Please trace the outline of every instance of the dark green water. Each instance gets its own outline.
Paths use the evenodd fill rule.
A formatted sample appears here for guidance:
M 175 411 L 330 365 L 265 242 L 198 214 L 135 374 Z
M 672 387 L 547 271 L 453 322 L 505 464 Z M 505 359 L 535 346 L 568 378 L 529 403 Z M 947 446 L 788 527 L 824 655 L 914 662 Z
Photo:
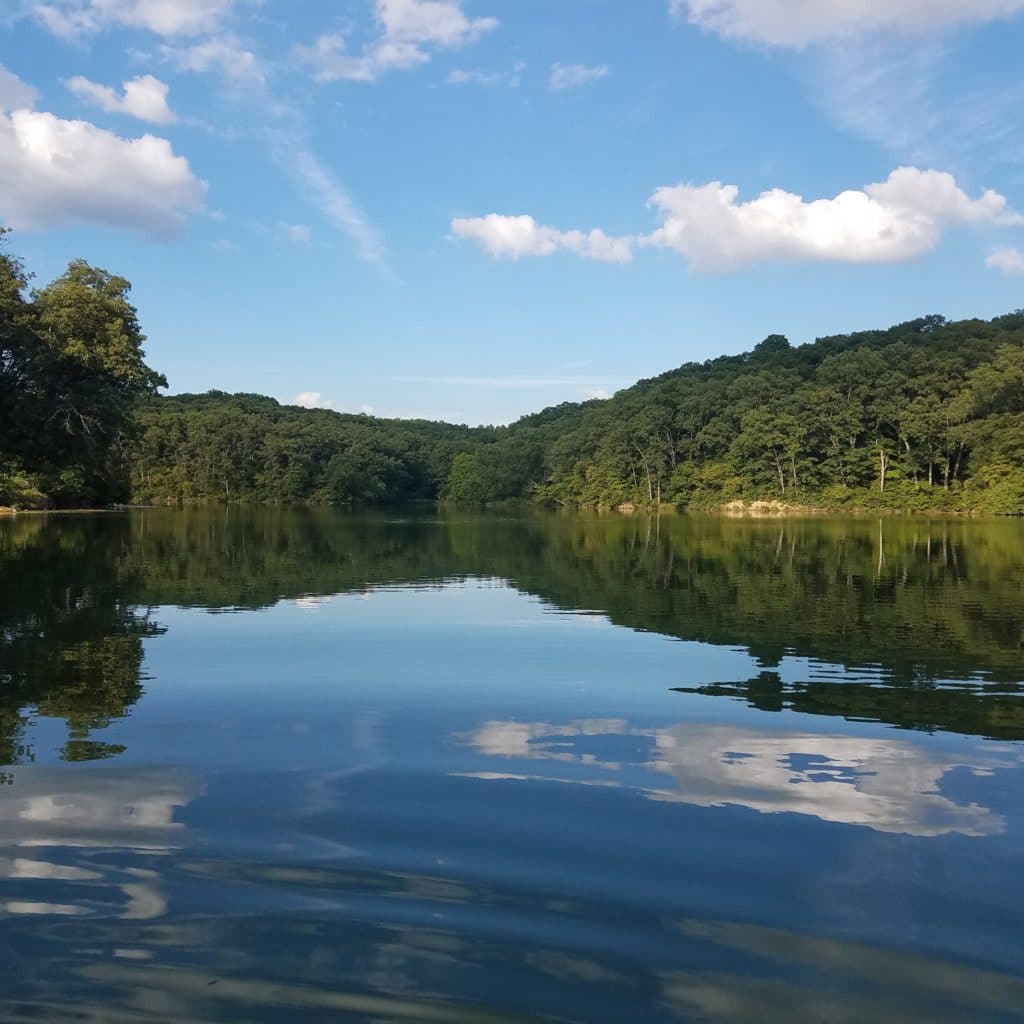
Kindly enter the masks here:
M 1024 1020 L 1024 528 L 1017 522 L 661 519 L 351 516 L 325 511 L 218 509 L 0 521 L 0 1020 L 7 1022 L 594 1022 L 1006 1022 Z

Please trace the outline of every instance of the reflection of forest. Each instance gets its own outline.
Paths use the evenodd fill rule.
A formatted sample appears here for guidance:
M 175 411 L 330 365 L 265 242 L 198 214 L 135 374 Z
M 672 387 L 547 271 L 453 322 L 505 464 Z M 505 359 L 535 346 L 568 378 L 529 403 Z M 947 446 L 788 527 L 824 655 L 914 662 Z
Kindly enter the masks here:
M 161 632 L 147 610 L 168 604 L 215 609 L 265 607 L 285 598 L 345 592 L 383 584 L 477 576 L 498 577 L 563 609 L 600 611 L 621 626 L 750 650 L 767 672 L 747 685 L 711 687 L 704 692 L 746 697 L 755 707 L 880 720 L 911 728 L 942 728 L 1004 738 L 1024 738 L 1024 711 L 1017 693 L 1024 653 L 1024 530 L 1015 522 L 820 520 L 756 521 L 698 517 L 639 519 L 532 514 L 519 518 L 459 515 L 349 516 L 326 509 L 216 508 L 83 517 L 18 519 L 0 526 L 0 761 L 7 764 L 32 760 L 23 740 L 26 716 L 33 713 L 67 719 L 69 729 L 63 757 L 84 760 L 118 752 L 91 737 L 92 732 L 126 711 L 141 693 L 143 639 Z M 788 654 L 823 663 L 811 673 L 823 680 L 788 688 L 770 671 Z M 981 679 L 990 686 L 936 689 L 936 680 Z M 828 670 L 829 664 L 852 670 L 855 681 Z
M 115 755 L 123 749 L 92 738 L 92 731 L 104 728 L 112 719 L 123 716 L 140 695 L 144 639 L 162 632 L 130 594 L 131 571 L 125 563 L 126 522 L 30 519 L 4 525 L 0 535 L 0 765 L 33 762 L 36 754 L 25 740 L 25 727 L 34 715 L 65 719 L 68 735 L 60 754 L 66 761 L 93 760 Z

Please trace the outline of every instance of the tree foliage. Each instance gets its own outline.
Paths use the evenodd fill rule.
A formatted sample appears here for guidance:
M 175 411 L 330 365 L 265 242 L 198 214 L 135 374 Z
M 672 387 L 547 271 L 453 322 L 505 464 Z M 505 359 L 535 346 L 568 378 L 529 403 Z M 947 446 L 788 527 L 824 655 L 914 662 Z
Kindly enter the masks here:
M 550 425 L 556 438 L 545 450 L 544 480 L 533 493 L 558 504 L 579 507 L 651 506 L 710 507 L 731 501 L 767 499 L 819 506 L 1024 513 L 1024 311 L 988 322 L 978 320 L 950 323 L 934 315 L 881 331 L 831 337 L 794 349 L 781 336 L 771 336 L 747 354 L 689 364 L 587 407 L 572 421 Z
M 64 275 L 44 288 L 29 293 L 29 278 L 21 261 L 0 250 L 0 503 L 43 504 L 103 504 L 128 497 L 126 457 L 137 401 L 165 383 L 164 378 L 145 364 L 137 312 L 128 300 L 130 282 L 77 260 L 72 262 Z

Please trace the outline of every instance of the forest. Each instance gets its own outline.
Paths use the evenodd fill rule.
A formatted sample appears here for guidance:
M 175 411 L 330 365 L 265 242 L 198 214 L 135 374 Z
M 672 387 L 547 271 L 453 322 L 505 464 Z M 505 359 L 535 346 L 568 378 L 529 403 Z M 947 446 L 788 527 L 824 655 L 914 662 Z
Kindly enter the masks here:
M 47 507 L 214 502 L 303 503 L 369 507 L 440 499 L 467 506 L 526 500 L 561 507 L 636 510 L 705 509 L 765 500 L 791 507 L 1024 514 L 1024 309 L 995 319 L 951 322 L 935 314 L 882 330 L 827 337 L 799 346 L 772 334 L 747 353 L 687 364 L 601 400 L 559 405 L 502 427 L 477 427 L 378 418 L 282 405 L 272 398 L 216 392 L 161 397 L 164 377 L 146 364 L 141 330 L 127 280 L 77 260 L 52 284 L 33 291 L 22 261 L 0 250 L 0 506 Z

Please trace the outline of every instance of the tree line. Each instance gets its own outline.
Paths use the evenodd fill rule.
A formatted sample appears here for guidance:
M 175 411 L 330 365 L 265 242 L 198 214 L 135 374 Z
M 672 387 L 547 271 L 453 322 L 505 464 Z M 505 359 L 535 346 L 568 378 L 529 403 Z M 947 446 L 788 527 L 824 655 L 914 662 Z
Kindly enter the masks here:
M 782 336 L 770 336 L 749 353 L 687 365 L 629 389 L 587 410 L 575 428 L 559 432 L 548 447 L 545 476 L 534 493 L 562 505 L 712 506 L 731 501 L 767 499 L 798 504 L 1024 513 L 1024 310 L 989 321 L 973 320 L 952 323 L 934 315 L 886 329 L 832 337 L 795 348 Z
M 126 280 L 75 260 L 60 279 L 34 291 L 21 261 L 0 251 L 0 505 L 59 505 L 236 501 L 367 506 L 442 499 L 469 506 L 521 499 L 574 508 L 705 508 L 764 499 L 797 505 L 1024 514 L 1024 310 L 995 319 L 952 322 L 933 315 L 882 330 L 827 337 L 797 348 L 775 334 L 744 354 L 690 363 L 603 400 L 563 404 L 502 427 L 472 427 L 422 421 L 401 421 L 284 406 L 269 397 L 220 393 L 159 397 L 165 378 L 145 364 L 142 334 Z

